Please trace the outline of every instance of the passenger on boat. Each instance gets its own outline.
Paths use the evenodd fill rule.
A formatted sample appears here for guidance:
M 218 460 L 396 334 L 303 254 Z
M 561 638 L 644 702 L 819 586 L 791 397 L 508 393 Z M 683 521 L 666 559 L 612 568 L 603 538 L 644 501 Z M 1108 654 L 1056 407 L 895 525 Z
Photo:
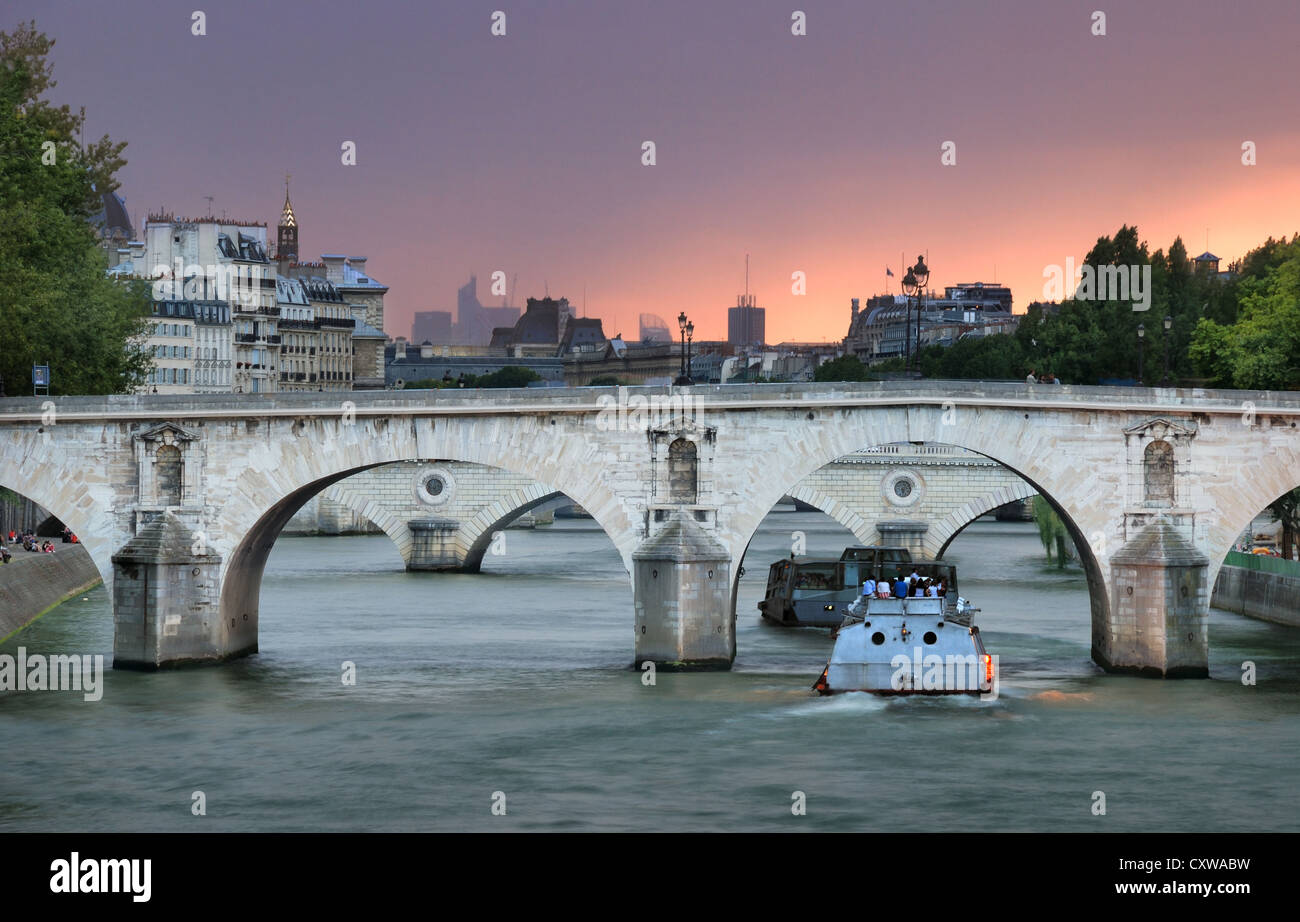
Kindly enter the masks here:
M 891 597 L 890 586 L 887 579 L 882 579 L 877 585 L 877 597 L 883 599 L 887 599 Z
M 876 581 L 869 577 L 863 581 L 861 595 L 868 597 L 874 595 L 876 588 Z
M 907 582 L 903 577 L 901 573 L 897 574 L 895 583 L 893 587 L 893 593 L 896 598 L 906 598 L 909 594 L 909 587 Z

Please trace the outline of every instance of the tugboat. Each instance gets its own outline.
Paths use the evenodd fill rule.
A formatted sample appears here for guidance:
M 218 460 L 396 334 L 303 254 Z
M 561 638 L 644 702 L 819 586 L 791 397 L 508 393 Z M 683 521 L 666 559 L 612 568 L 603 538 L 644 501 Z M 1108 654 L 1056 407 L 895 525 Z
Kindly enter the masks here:
M 977 610 L 957 594 L 955 566 L 936 561 L 915 561 L 908 573 L 943 581 L 947 594 L 940 598 L 911 597 L 901 598 L 862 597 L 842 612 L 845 618 L 835 634 L 835 644 L 827 665 L 812 688 L 822 695 L 859 690 L 884 695 L 996 695 L 996 663 L 986 651 L 972 617 Z
M 872 546 L 849 546 L 839 558 L 795 556 L 775 562 L 770 566 L 765 598 L 756 605 L 765 619 L 780 625 L 802 627 L 838 627 L 842 621 L 841 610 L 858 598 L 863 581 L 869 579 L 891 578 L 903 568 L 909 573 L 912 560 L 909 550 L 902 547 Z

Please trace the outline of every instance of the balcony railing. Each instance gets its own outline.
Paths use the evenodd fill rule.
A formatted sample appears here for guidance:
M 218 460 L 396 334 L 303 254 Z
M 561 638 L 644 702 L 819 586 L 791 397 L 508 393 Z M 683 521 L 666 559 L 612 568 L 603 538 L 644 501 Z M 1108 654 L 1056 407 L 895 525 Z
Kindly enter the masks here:
M 355 328 L 356 322 L 354 318 L 319 318 L 318 322 L 323 327 L 331 327 L 351 329 Z

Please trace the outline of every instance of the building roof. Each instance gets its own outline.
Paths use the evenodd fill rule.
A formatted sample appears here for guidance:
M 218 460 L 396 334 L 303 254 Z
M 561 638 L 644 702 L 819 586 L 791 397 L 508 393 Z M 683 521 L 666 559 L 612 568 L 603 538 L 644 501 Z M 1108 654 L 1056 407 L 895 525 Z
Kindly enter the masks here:
M 1207 251 L 1194 258 L 1194 261 L 1198 262 L 1207 261 L 1219 261 L 1219 257 Z
M 306 306 L 308 302 L 308 297 L 304 286 L 299 279 L 276 276 L 276 298 L 278 304 L 289 304 Z
M 354 329 L 352 336 L 353 339 L 381 339 L 387 342 L 387 335 L 382 331 L 366 323 L 362 320 L 358 320 Z
M 130 240 L 134 238 L 134 232 L 127 211 L 124 200 L 114 193 L 103 193 L 102 199 L 103 205 L 102 210 L 92 218 L 92 222 L 99 226 L 103 235 L 112 238 L 123 238 Z

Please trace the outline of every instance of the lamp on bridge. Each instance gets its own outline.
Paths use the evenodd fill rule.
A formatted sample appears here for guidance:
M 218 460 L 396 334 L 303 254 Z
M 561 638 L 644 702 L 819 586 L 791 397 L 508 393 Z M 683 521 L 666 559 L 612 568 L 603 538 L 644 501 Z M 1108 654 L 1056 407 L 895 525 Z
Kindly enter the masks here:
M 915 339 L 917 356 L 916 366 L 919 371 L 919 357 L 921 310 L 921 297 L 928 283 L 930 269 L 926 265 L 922 256 L 918 256 L 916 265 L 908 269 L 902 282 L 903 289 L 908 298 L 905 326 L 905 369 L 909 370 L 913 367 L 912 352 L 911 319 L 911 298 L 916 297 L 916 335 Z
M 1143 368 L 1144 360 L 1145 330 L 1144 325 L 1140 323 L 1137 328 L 1137 332 L 1139 348 L 1139 364 L 1137 386 L 1143 386 Z
M 693 335 L 693 323 L 689 322 L 683 310 L 678 316 L 679 329 L 681 333 L 681 360 L 679 377 L 674 381 L 674 385 L 689 385 L 694 384 L 689 375 L 688 360 L 688 335 Z
M 904 349 L 905 369 L 910 370 L 911 364 L 911 299 L 917 290 L 918 284 L 913 270 L 909 268 L 906 273 L 901 283 L 903 289 L 906 296 L 905 317 L 905 344 Z

